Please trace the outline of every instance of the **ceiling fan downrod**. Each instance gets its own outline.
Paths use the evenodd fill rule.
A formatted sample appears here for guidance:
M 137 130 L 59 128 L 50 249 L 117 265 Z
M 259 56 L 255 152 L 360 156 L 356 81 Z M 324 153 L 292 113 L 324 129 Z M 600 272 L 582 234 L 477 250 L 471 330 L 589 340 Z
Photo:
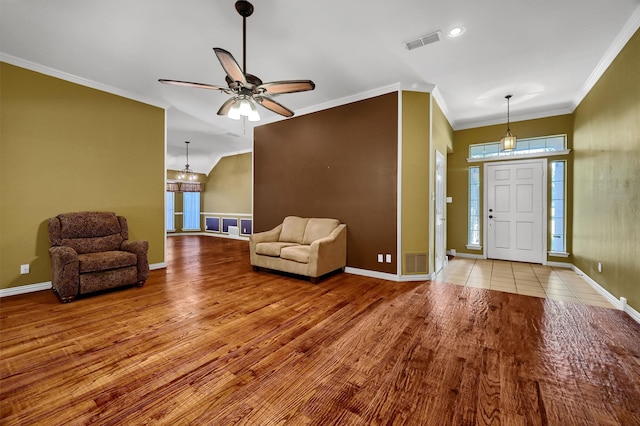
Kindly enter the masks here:
M 249 2 L 245 0 L 238 0 L 235 4 L 235 8 L 238 13 L 243 17 L 243 73 L 246 74 L 246 18 L 252 15 L 254 10 L 253 5 Z

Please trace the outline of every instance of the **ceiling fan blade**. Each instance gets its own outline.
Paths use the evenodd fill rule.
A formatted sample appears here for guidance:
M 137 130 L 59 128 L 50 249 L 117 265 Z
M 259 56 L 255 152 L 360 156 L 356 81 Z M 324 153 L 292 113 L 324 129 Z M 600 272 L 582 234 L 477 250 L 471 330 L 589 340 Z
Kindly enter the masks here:
M 225 101 L 218 111 L 217 114 L 222 116 L 227 115 L 232 106 L 236 101 L 236 97 L 232 97 Z
M 214 90 L 220 90 L 229 93 L 229 89 L 225 87 L 218 86 L 201 83 L 190 82 L 174 80 L 160 79 L 159 78 L 158 82 L 165 84 L 181 86 L 190 87 L 200 88 Z
M 257 87 L 257 90 L 264 90 L 264 93 L 269 94 L 282 94 L 299 92 L 313 90 L 315 87 L 315 83 L 310 80 L 288 80 L 286 81 L 281 81 L 271 82 L 265 83 Z
M 264 107 L 276 113 L 286 117 L 292 117 L 295 113 L 289 109 L 281 104 L 277 102 L 272 99 L 265 97 L 257 96 L 253 98 L 260 104 Z
M 240 82 L 244 85 L 246 85 L 247 81 L 245 76 L 241 68 L 237 62 L 232 55 L 232 54 L 225 50 L 220 48 L 214 48 L 214 51 L 223 68 L 231 80 L 235 82 Z

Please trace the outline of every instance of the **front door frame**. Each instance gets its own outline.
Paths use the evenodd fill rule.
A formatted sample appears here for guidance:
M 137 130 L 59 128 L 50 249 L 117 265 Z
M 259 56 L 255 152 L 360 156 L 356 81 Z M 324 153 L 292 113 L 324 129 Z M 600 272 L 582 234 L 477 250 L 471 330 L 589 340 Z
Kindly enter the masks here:
M 547 197 L 548 193 L 548 163 L 547 158 L 531 158 L 521 160 L 505 161 L 485 162 L 483 170 L 483 258 L 488 260 L 488 238 L 489 222 L 487 206 L 488 206 L 488 167 L 501 164 L 506 164 L 515 165 L 534 162 L 541 163 L 542 169 L 542 213 L 541 231 L 542 235 L 541 253 L 542 265 L 547 265 L 547 239 L 548 228 L 547 224 L 548 220 L 548 201 Z
M 434 274 L 439 273 L 442 268 L 446 265 L 446 178 L 446 165 L 445 156 L 439 151 L 435 149 L 435 193 L 434 214 L 435 218 L 434 235 L 434 266 L 435 264 Z

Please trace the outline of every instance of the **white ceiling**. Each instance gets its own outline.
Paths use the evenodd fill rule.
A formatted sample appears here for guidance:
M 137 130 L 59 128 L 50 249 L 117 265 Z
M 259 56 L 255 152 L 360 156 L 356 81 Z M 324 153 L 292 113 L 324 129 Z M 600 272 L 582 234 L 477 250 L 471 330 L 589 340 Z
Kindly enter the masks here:
M 640 0 L 327 0 L 319 1 L 254 0 L 255 13 L 247 19 L 247 71 L 266 81 L 309 78 L 316 83 L 315 91 L 278 96 L 277 100 L 300 114 L 399 83 L 405 88 L 435 87 L 435 95 L 455 129 L 506 122 L 506 95 L 511 93 L 511 121 L 572 112 L 589 88 L 640 25 Z M 167 169 L 181 169 L 184 165 L 184 140 L 190 140 L 190 164 L 195 171 L 208 173 L 221 155 L 251 150 L 252 123 L 232 120 L 215 114 L 228 95 L 221 92 L 163 85 L 156 81 L 161 78 L 225 85 L 225 75 L 211 48 L 219 46 L 231 52 L 242 66 L 242 19 L 234 9 L 235 0 L 0 0 L 0 59 L 81 82 L 167 108 Z M 441 41 L 410 51 L 403 43 L 439 29 L 443 32 Z M 450 39 L 446 33 L 455 26 L 465 27 L 464 35 Z M 279 118 L 261 108 L 262 123 Z

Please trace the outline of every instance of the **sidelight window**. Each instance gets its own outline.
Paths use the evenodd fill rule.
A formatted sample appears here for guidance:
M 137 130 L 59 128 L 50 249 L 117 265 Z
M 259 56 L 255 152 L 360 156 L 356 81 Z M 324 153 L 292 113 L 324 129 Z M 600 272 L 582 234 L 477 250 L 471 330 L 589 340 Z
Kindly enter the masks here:
M 469 187 L 468 214 L 468 246 L 479 247 L 480 245 L 480 167 L 474 166 L 469 168 L 469 172 L 468 183 Z
M 551 235 L 551 252 L 562 253 L 566 253 L 566 204 L 565 200 L 566 188 L 566 160 L 551 161 L 551 213 L 550 217 Z

